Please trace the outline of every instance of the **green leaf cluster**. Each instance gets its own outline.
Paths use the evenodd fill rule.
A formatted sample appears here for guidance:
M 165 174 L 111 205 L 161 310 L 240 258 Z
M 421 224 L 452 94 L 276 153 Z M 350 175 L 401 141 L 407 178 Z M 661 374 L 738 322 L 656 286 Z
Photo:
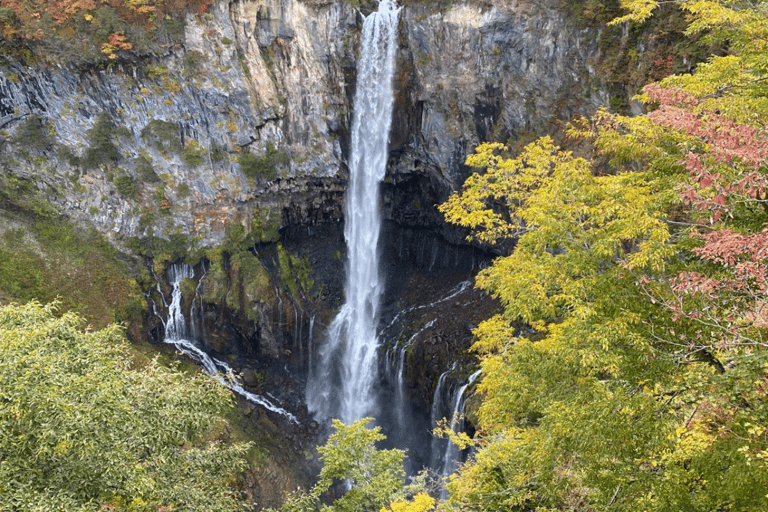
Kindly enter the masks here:
M 0 511 L 55 510 L 80 511 L 115 510 L 138 511 L 162 510 L 195 510 L 228 511 L 240 510 L 242 503 L 233 489 L 236 473 L 244 468 L 245 444 L 224 443 L 224 439 L 210 437 L 223 422 L 221 415 L 231 407 L 229 391 L 210 377 L 183 375 L 150 362 L 136 369 L 128 357 L 121 332 L 114 325 L 99 331 L 81 331 L 82 319 L 71 313 L 56 317 L 56 306 L 33 303 L 0 307 L 0 496 Z
M 404 450 L 396 449 L 377 449 L 375 444 L 387 438 L 380 432 L 380 427 L 368 427 L 373 418 L 363 418 L 348 426 L 338 420 L 332 420 L 335 431 L 329 438 L 325 445 L 318 448 L 323 465 L 318 481 L 309 491 L 299 491 L 288 498 L 286 502 L 279 510 L 283 512 L 306 512 L 318 510 L 330 512 L 377 512 L 392 502 L 419 495 L 424 491 L 423 480 L 417 479 L 414 483 L 406 485 L 403 464 L 406 454 Z M 346 484 L 347 490 L 343 495 L 328 505 L 322 503 L 323 494 L 339 483 Z

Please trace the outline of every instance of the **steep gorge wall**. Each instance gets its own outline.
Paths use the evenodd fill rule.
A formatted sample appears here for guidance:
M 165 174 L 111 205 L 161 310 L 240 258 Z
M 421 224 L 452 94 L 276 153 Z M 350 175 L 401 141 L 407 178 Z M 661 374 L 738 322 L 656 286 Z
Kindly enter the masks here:
M 3 175 L 33 182 L 42 198 L 76 221 L 94 225 L 122 251 L 168 260 L 186 255 L 198 262 L 202 254 L 214 269 L 207 278 L 210 337 L 218 353 L 259 354 L 306 367 L 306 354 L 298 358 L 291 336 L 298 324 L 306 332 L 308 316 L 298 319 L 298 311 L 329 315 L 341 298 L 344 243 L 340 228 L 347 175 L 348 138 L 361 15 L 373 5 L 354 6 L 341 0 L 234 0 L 216 2 L 209 13 L 187 18 L 184 43 L 167 49 L 165 54 L 141 58 L 125 53 L 107 67 L 86 69 L 6 61 L 0 68 L 0 126 Z M 540 2 L 506 0 L 501 2 L 409 3 L 401 10 L 395 112 L 390 140 L 390 159 L 383 191 L 385 217 L 404 229 L 424 229 L 433 234 L 406 239 L 433 241 L 433 236 L 462 244 L 462 233 L 445 226 L 435 208 L 469 174 L 462 162 L 475 145 L 486 140 L 524 140 L 578 114 L 588 114 L 608 101 L 591 64 L 600 56 L 597 31 L 576 28 L 555 0 Z M 316 285 L 298 296 L 288 284 L 295 280 L 278 261 L 275 242 L 282 239 L 295 258 L 304 258 Z M 445 361 L 440 359 L 416 387 L 424 390 Z M 158 250 L 153 236 L 172 241 L 180 250 Z M 144 332 L 158 333 L 158 319 L 147 313 Z M 260 255 L 259 264 L 244 262 L 251 254 Z
M 592 64 L 600 55 L 597 31 L 577 28 L 556 2 L 505 1 L 489 3 L 476 2 L 456 3 L 442 11 L 432 5 L 411 5 L 403 11 L 401 61 L 397 80 L 398 104 L 392 137 L 392 161 L 390 185 L 384 188 L 389 217 L 405 224 L 440 226 L 441 218 L 431 206 L 441 201 L 466 178 L 469 170 L 462 165 L 466 156 L 478 143 L 491 140 L 507 141 L 528 140 L 534 135 L 553 130 L 564 121 L 580 115 L 587 115 L 609 102 Z M 457 240 L 454 234 L 444 230 L 445 235 Z
M 345 159 L 360 14 L 347 3 L 285 0 L 240 0 L 215 4 L 211 13 L 188 19 L 184 45 L 155 58 L 134 61 L 128 56 L 106 69 L 73 70 L 66 67 L 35 66 L 7 63 L 0 74 L 0 125 L 4 134 L 5 171 L 33 179 L 55 205 L 72 217 L 94 223 L 117 244 L 132 236 L 154 235 L 164 237 L 175 231 L 195 238 L 202 247 L 222 243 L 229 223 L 240 222 L 248 231 L 251 218 L 266 211 L 284 226 L 340 220 L 345 177 Z M 544 3 L 506 2 L 489 5 L 471 2 L 442 9 L 435 4 L 407 5 L 402 11 L 397 110 L 392 135 L 390 176 L 385 197 L 388 217 L 405 224 L 438 220 L 412 211 L 418 204 L 439 201 L 464 178 L 463 157 L 481 140 L 510 138 L 545 130 L 553 120 L 589 112 L 606 101 L 590 72 L 589 60 L 597 55 L 594 33 L 572 29 L 563 14 Z M 88 134 L 102 113 L 117 127 L 109 136 L 121 155 L 89 166 L 84 161 L 98 134 Z M 20 126 L 32 116 L 38 116 L 47 135 L 45 145 L 29 148 L 18 136 Z M 253 157 L 244 163 L 244 152 Z

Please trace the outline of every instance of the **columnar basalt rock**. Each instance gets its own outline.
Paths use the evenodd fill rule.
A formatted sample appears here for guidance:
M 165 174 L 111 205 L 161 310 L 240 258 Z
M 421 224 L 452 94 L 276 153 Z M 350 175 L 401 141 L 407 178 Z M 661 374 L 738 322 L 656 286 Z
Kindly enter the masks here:
M 456 3 L 444 10 L 425 4 L 408 6 L 403 13 L 400 73 L 396 82 L 399 86 L 391 148 L 390 186 L 385 188 L 385 204 L 389 206 L 388 217 L 404 224 L 420 224 L 433 227 L 440 226 L 442 218 L 431 208 L 462 183 L 469 171 L 462 165 L 466 156 L 479 142 L 491 140 L 512 141 L 547 131 L 577 115 L 587 115 L 609 102 L 590 63 L 599 56 L 597 31 L 576 28 L 555 2 L 536 2 L 506 1 L 487 4 L 476 2 Z M 455 239 L 455 235 L 444 230 L 445 235 Z

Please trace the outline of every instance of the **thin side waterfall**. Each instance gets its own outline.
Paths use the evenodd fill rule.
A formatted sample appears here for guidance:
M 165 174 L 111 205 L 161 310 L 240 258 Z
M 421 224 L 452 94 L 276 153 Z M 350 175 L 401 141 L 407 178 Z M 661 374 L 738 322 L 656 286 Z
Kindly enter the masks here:
M 430 416 L 431 420 L 431 426 L 433 429 L 438 425 L 439 420 L 446 416 L 444 396 L 446 393 L 444 390 L 445 384 L 450 371 L 449 370 L 442 373 L 438 379 L 433 398 L 431 412 Z M 430 467 L 442 474 L 443 460 L 448 440 L 434 436 L 431 443 L 431 454 Z
M 310 316 L 309 322 L 308 333 L 308 340 L 307 344 L 308 360 L 307 367 L 308 365 L 308 374 L 311 375 L 314 373 L 313 359 L 314 347 L 314 341 L 313 337 L 314 333 L 314 327 L 315 315 L 313 311 Z
M 320 365 L 308 379 L 307 402 L 309 408 L 321 421 L 336 417 L 348 424 L 367 415 L 375 415 L 375 400 L 373 386 L 376 379 L 378 340 L 376 330 L 379 319 L 379 305 L 384 283 L 379 268 L 379 236 L 381 225 L 379 186 L 385 174 L 394 96 L 392 84 L 395 65 L 396 35 L 399 9 L 395 0 L 381 0 L 378 11 L 364 18 L 360 59 L 358 67 L 349 165 L 350 181 L 345 204 L 345 236 L 347 247 L 347 271 L 345 289 L 345 303 L 328 329 L 327 340 L 320 354 Z
M 181 281 L 186 278 L 194 278 L 194 272 L 191 266 L 184 263 L 177 263 L 169 266 L 167 270 L 168 282 L 172 286 L 171 301 L 168 307 L 168 316 L 165 322 L 165 335 L 164 342 L 173 345 L 181 352 L 202 366 L 206 372 L 252 403 L 284 416 L 293 423 L 299 423 L 294 415 L 282 408 L 275 405 L 265 398 L 244 389 L 238 381 L 231 367 L 224 362 L 210 356 L 196 345 L 194 341 L 189 339 L 189 329 L 181 307 L 182 303 Z
M 478 370 L 469 377 L 468 382 L 460 387 L 454 396 L 453 401 L 453 413 L 450 424 L 450 428 L 453 432 L 457 432 L 463 429 L 464 425 L 463 415 L 464 413 L 464 394 L 466 390 L 476 379 L 480 374 L 482 370 Z M 459 447 L 449 440 L 442 458 L 442 476 L 445 482 L 451 474 L 455 472 L 461 462 Z M 444 499 L 448 496 L 444 487 L 441 491 L 441 498 Z
M 405 363 L 406 357 L 409 349 L 420 334 L 431 327 L 436 323 L 436 319 L 432 319 L 423 326 L 410 337 L 402 346 L 396 345 L 388 352 L 388 370 L 390 377 L 394 374 L 394 379 L 395 395 L 394 406 L 397 426 L 403 433 L 408 426 L 406 423 L 406 398 L 404 377 Z

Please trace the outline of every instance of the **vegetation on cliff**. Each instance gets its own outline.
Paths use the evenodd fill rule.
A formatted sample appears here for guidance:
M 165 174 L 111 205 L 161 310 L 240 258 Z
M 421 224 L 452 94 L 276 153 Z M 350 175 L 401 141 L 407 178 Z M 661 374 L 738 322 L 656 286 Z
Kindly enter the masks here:
M 107 240 L 94 229 L 84 229 L 59 214 L 36 189 L 32 180 L 7 175 L 0 177 L 0 279 L 0 302 L 26 302 L 33 299 L 46 302 L 59 298 L 61 309 L 81 313 L 93 327 L 101 328 L 115 322 L 127 322 L 138 320 L 145 305 L 145 301 L 136 279 L 140 274 L 135 268 L 131 274 L 131 267 Z
M 474 238 L 490 243 L 518 238 L 514 251 L 480 273 L 477 284 L 502 301 L 505 311 L 477 327 L 475 349 L 482 361 L 481 403 L 477 409 L 476 455 L 451 479 L 448 506 L 463 510 L 764 510 L 768 505 L 768 434 L 768 370 L 765 309 L 766 188 L 768 103 L 766 42 L 768 26 L 764 4 L 688 1 L 679 4 L 689 21 L 688 33 L 729 50 L 698 66 L 695 73 L 671 76 L 645 88 L 641 97 L 650 112 L 632 119 L 603 111 L 571 128 L 573 135 L 594 145 L 593 162 L 560 150 L 544 137 L 513 158 L 500 144 L 482 144 L 466 163 L 486 171 L 471 176 L 462 190 L 441 207 L 449 221 L 472 228 Z M 630 13 L 615 23 L 647 19 L 658 2 L 626 1 Z M 534 335 L 518 336 L 519 325 L 532 327 Z
M 210 0 L 21 0 L 3 0 L 0 4 L 0 43 L 7 47 L 31 49 L 38 58 L 63 60 L 68 62 L 89 63 L 117 59 L 121 53 L 147 54 L 180 41 L 183 34 L 184 18 L 185 14 L 203 14 L 211 4 Z

